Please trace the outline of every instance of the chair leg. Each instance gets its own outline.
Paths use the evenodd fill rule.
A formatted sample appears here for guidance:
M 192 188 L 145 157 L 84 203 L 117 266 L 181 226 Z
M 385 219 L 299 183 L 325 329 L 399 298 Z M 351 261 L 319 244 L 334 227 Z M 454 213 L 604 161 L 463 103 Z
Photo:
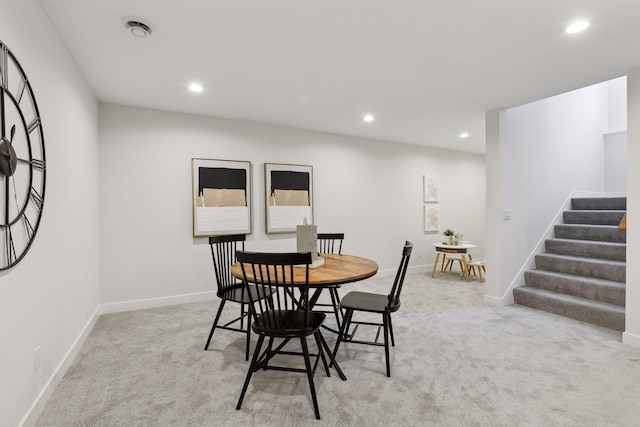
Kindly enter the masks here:
M 244 327 L 244 315 L 245 313 L 244 308 L 244 304 L 241 303 L 240 306 L 241 315 L 240 318 L 240 329 L 243 329 Z
M 304 356 L 307 375 L 311 392 L 312 398 L 316 419 L 320 420 L 320 415 L 317 400 L 314 383 L 313 376 L 313 372 L 311 366 L 308 348 L 307 346 L 306 337 L 300 337 L 301 344 Z
M 340 323 L 341 325 L 340 316 L 340 299 L 336 288 L 329 288 L 329 290 L 335 315 L 336 323 L 338 326 L 338 331 L 340 328 Z
M 222 299 L 213 324 L 206 344 L 204 350 L 208 350 L 209 345 L 217 325 L 221 314 L 223 309 L 226 302 L 226 300 Z
M 248 313 L 247 319 L 246 338 L 246 339 L 245 361 L 249 360 L 250 345 L 251 337 L 251 312 L 249 308 Z M 240 304 L 243 306 L 244 308 L 244 304 Z
M 386 366 L 386 371 L 387 377 L 390 377 L 390 372 L 389 351 L 389 336 L 388 338 L 389 332 L 388 330 L 389 324 L 388 318 L 389 314 L 384 312 L 383 317 L 384 339 L 385 354 Z
M 395 346 L 395 344 L 393 330 L 391 318 L 391 313 L 389 313 L 388 316 L 389 331 L 391 340 L 391 345 L 394 346 Z
M 264 335 L 260 335 L 254 353 L 251 363 L 249 367 L 245 381 L 243 387 L 236 409 L 238 410 L 240 409 L 247 389 L 251 378 L 255 368 L 260 351 L 262 345 L 265 337 Z
M 334 292 L 336 300 L 339 313 L 339 315 L 342 317 L 340 318 L 344 318 L 344 311 L 340 305 L 341 304 L 341 300 L 339 294 L 337 286 L 336 288 L 332 288 Z

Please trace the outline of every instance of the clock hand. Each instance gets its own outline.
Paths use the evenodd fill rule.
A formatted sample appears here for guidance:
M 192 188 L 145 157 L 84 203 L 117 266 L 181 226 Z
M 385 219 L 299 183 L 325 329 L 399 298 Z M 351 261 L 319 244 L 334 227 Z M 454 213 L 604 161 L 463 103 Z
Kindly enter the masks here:
M 45 162 L 41 160 L 36 159 L 28 160 L 17 157 L 15 158 L 16 164 L 19 162 L 29 164 L 33 166 L 33 167 L 37 169 L 44 170 L 45 168 Z M 15 166 L 14 169 L 15 171 Z

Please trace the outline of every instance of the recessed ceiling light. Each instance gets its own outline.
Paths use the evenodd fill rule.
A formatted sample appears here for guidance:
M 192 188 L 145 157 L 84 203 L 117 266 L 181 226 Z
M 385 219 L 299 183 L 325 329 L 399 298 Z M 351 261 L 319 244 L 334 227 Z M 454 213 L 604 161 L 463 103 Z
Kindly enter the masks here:
M 152 31 L 151 27 L 147 24 L 144 23 L 137 20 L 129 20 L 125 22 L 125 27 L 129 30 L 131 34 L 137 37 L 143 38 L 151 35 Z
M 585 21 L 576 21 L 568 26 L 564 31 L 568 34 L 573 34 L 581 32 L 585 30 L 590 25 L 589 22 Z
M 469 136 L 469 134 L 467 132 L 463 132 L 459 134 L 459 138 L 468 138 Z
M 202 92 L 203 91 L 203 87 L 201 84 L 197 83 L 194 82 L 189 85 L 188 88 L 191 92 L 198 93 Z
M 363 121 L 369 123 L 374 121 L 375 119 L 375 117 L 374 116 L 370 114 L 367 114 L 363 116 Z

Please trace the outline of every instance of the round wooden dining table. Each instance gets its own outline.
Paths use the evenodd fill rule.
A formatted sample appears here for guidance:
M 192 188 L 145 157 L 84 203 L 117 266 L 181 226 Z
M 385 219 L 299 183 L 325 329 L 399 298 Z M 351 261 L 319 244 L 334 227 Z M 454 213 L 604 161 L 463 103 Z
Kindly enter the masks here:
M 378 269 L 378 264 L 372 260 L 352 255 L 330 254 L 320 254 L 325 260 L 323 265 L 313 268 L 309 268 L 309 288 L 314 288 L 314 291 L 309 300 L 310 307 L 314 307 L 318 300 L 323 290 L 331 286 L 340 285 L 360 281 L 371 277 L 377 273 Z M 293 267 L 294 284 L 304 285 L 306 282 L 306 268 L 302 267 Z M 232 265 L 231 269 L 232 275 L 241 280 L 244 280 L 241 264 L 237 262 Z M 333 301 L 338 329 L 336 330 L 326 327 L 331 331 L 336 333 L 340 330 L 341 322 L 338 315 L 338 307 L 335 307 L 336 301 Z M 248 283 L 254 281 L 252 269 L 248 268 L 246 270 Z M 288 282 L 289 269 L 285 273 Z
M 326 254 L 320 254 L 325 260 L 324 264 L 315 268 L 309 268 L 309 287 L 320 288 L 327 286 L 339 285 L 359 281 L 371 277 L 377 273 L 378 269 L 378 264 L 372 260 L 352 255 Z M 299 284 L 305 284 L 305 268 L 294 268 L 294 283 Z M 232 265 L 231 271 L 234 276 L 239 279 L 243 279 L 241 264 L 237 262 Z M 247 270 L 247 281 L 253 282 L 252 271 Z

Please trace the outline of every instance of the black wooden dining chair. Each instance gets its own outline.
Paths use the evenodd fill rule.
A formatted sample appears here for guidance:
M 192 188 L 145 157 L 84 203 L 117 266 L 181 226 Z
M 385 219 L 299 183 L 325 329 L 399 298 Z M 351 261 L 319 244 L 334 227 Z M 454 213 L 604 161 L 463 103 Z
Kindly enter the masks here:
M 249 359 L 251 331 L 250 303 L 249 292 L 254 296 L 254 300 L 268 297 L 268 293 L 261 293 L 254 287 L 245 288 L 242 281 L 236 279 L 231 272 L 231 266 L 236 260 L 236 252 L 239 248 L 244 250 L 245 234 L 217 236 L 209 238 L 217 286 L 217 296 L 221 299 L 219 307 L 204 349 L 208 350 L 211 340 L 216 328 L 246 333 L 245 361 Z M 227 301 L 240 304 L 240 316 L 222 325 L 218 325 L 221 314 Z M 230 326 L 237 322 L 241 322 L 239 328 Z
M 398 311 L 400 307 L 400 297 L 413 245 L 407 241 L 404 246 L 401 261 L 391 290 L 388 295 L 353 291 L 342 297 L 341 308 L 345 309 L 345 317 L 333 351 L 335 357 L 341 342 L 347 342 L 385 347 L 386 375 L 390 378 L 389 345 L 389 334 L 391 339 L 391 344 L 395 346 L 391 317 L 391 313 Z M 358 326 L 363 324 L 378 326 L 378 331 L 374 341 L 361 341 L 353 339 Z M 382 323 L 376 323 L 360 321 L 351 321 L 355 311 L 377 313 L 382 314 Z M 378 342 L 381 327 L 384 332 L 384 343 Z M 349 331 L 351 324 L 355 325 L 353 331 Z
M 344 316 L 340 308 L 340 299 L 338 291 L 340 285 L 326 286 L 331 299 L 331 303 L 316 303 L 314 306 L 314 311 L 320 311 L 326 313 L 330 313 L 334 314 L 338 330 L 334 330 L 326 325 L 323 325 L 324 328 L 337 334 L 340 328 L 341 322 Z M 318 233 L 317 236 L 318 252 L 328 254 L 341 254 L 343 239 L 344 241 L 344 233 Z M 322 307 L 330 307 L 330 310 L 322 309 Z
M 253 373 L 263 369 L 270 369 L 303 373 L 307 373 L 316 419 L 320 417 L 313 377 L 320 358 L 328 377 L 330 374 L 327 357 L 342 379 L 347 380 L 336 362 L 319 329 L 327 314 L 310 311 L 309 298 L 309 265 L 312 259 L 310 253 L 260 253 L 237 251 L 237 259 L 241 264 L 245 286 L 255 286 L 260 293 L 265 294 L 270 293 L 270 299 L 254 299 L 252 292 L 248 293 L 252 305 L 253 321 L 252 328 L 259 336 L 236 409 L 240 409 Z M 304 357 L 305 369 L 271 365 L 271 359 L 278 354 L 293 355 L 300 355 Z M 285 344 L 292 338 L 299 338 L 302 349 L 302 353 L 282 350 Z M 311 335 L 314 337 L 318 350 L 318 354 L 310 354 L 306 338 Z M 267 348 L 261 353 L 265 337 L 269 337 Z M 285 340 L 274 349 L 274 342 L 276 338 Z M 294 269 L 301 275 L 302 279 L 295 280 Z M 310 356 L 315 356 L 315 361 L 312 368 Z

